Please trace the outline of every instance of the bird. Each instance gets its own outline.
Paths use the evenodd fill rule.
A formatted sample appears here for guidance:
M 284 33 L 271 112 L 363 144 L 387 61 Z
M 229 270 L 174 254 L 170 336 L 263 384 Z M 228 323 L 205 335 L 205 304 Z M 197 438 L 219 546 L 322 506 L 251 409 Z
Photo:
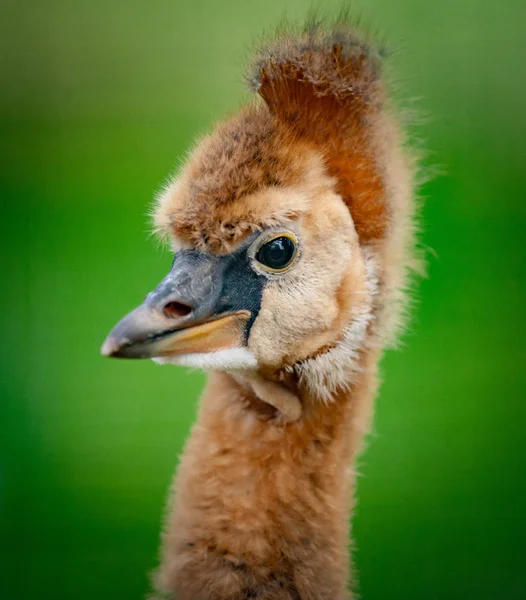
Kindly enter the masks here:
M 415 221 L 417 157 L 410 147 L 405 125 L 397 113 L 384 72 L 385 50 L 348 19 L 314 19 L 299 27 L 285 27 L 255 50 L 245 78 L 252 93 L 249 101 L 198 142 L 181 168 L 158 193 L 153 210 L 153 228 L 175 253 L 171 270 L 145 301 L 117 324 L 104 342 L 102 355 L 123 358 L 150 358 L 159 363 L 196 367 L 208 372 L 196 419 L 175 476 L 163 533 L 160 564 L 153 577 L 151 599 L 192 600 L 350 600 L 356 585 L 349 552 L 350 524 L 356 480 L 356 460 L 370 427 L 378 384 L 378 362 L 385 349 L 395 345 L 406 321 L 410 283 L 418 262 Z

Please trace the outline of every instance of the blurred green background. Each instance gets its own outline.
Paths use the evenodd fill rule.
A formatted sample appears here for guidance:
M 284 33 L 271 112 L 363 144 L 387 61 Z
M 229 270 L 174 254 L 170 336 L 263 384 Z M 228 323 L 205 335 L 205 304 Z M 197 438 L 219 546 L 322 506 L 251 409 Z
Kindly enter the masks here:
M 141 599 L 148 588 L 147 572 L 155 566 L 161 517 L 171 475 L 194 416 L 203 375 L 145 362 L 112 361 L 99 357 L 99 345 L 114 322 L 141 300 L 169 269 L 171 258 L 148 238 L 147 209 L 150 199 L 194 139 L 246 97 L 242 80 L 245 51 L 251 40 L 283 18 L 300 19 L 309 11 L 310 0 L 132 2 L 121 0 L 21 2 L 6 1 L 0 19 L 1 236 L 0 397 L 0 599 Z M 429 153 L 425 163 L 443 171 L 423 188 L 423 242 L 429 249 L 429 277 L 418 286 L 419 301 L 403 352 L 389 352 L 383 363 L 384 384 L 377 405 L 375 432 L 360 462 L 359 501 L 354 521 L 355 556 L 363 599 L 525 598 L 526 478 L 525 338 L 526 107 L 526 3 L 522 0 L 442 0 L 357 0 L 352 4 L 400 50 L 394 57 L 395 72 L 408 106 L 417 106 L 425 115 L 416 129 Z M 342 3 L 326 2 L 327 10 Z

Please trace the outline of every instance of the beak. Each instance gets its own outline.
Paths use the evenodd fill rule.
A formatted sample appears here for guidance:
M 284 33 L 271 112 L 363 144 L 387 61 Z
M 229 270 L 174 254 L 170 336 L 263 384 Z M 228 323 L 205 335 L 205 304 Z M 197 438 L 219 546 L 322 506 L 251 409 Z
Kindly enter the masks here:
M 247 286 L 239 286 L 239 276 L 231 277 L 233 259 L 236 263 L 236 256 L 218 256 L 190 251 L 181 251 L 176 255 L 171 271 L 153 292 L 148 295 L 142 304 L 122 319 L 109 334 L 100 351 L 105 356 L 128 358 L 149 358 L 207 352 L 228 348 L 245 346 L 249 328 L 255 317 L 253 293 L 247 303 L 243 301 L 243 291 Z M 249 287 L 254 292 L 259 286 L 254 287 L 254 272 L 250 275 L 245 267 L 246 274 L 251 280 Z

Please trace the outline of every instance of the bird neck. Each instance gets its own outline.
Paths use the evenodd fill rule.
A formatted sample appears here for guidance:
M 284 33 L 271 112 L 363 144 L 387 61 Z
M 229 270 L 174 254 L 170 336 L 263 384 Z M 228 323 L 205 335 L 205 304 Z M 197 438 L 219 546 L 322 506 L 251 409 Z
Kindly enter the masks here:
M 226 373 L 212 372 L 201 403 L 199 418 L 185 449 L 176 480 L 176 494 L 168 520 L 164 543 L 164 556 L 157 583 L 160 590 L 179 600 L 240 600 L 250 597 L 297 600 L 305 598 L 316 600 L 348 598 L 349 560 L 347 548 L 349 540 L 349 523 L 354 475 L 352 464 L 368 426 L 376 384 L 376 357 L 371 352 L 362 354 L 358 378 L 354 376 L 352 388 L 334 394 L 331 402 L 324 402 L 299 389 L 302 412 L 300 419 L 288 422 L 277 418 L 275 410 L 259 406 L 250 389 Z

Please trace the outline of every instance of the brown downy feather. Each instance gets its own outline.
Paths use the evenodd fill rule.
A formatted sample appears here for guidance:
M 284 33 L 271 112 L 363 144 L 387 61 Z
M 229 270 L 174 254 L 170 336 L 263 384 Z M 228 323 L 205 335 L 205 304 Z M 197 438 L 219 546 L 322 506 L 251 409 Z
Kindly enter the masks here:
M 301 36 L 287 36 L 280 38 L 273 44 L 259 51 L 249 80 L 254 90 L 258 92 L 270 109 L 297 137 L 311 141 L 322 151 L 330 174 L 337 179 L 337 191 L 343 198 L 351 211 L 360 240 L 366 242 L 383 237 L 386 226 L 386 205 L 381 165 L 377 161 L 375 143 L 372 130 L 384 103 L 382 85 L 380 79 L 380 57 L 378 52 L 368 45 L 355 32 L 342 24 L 327 32 L 318 26 L 309 26 Z

